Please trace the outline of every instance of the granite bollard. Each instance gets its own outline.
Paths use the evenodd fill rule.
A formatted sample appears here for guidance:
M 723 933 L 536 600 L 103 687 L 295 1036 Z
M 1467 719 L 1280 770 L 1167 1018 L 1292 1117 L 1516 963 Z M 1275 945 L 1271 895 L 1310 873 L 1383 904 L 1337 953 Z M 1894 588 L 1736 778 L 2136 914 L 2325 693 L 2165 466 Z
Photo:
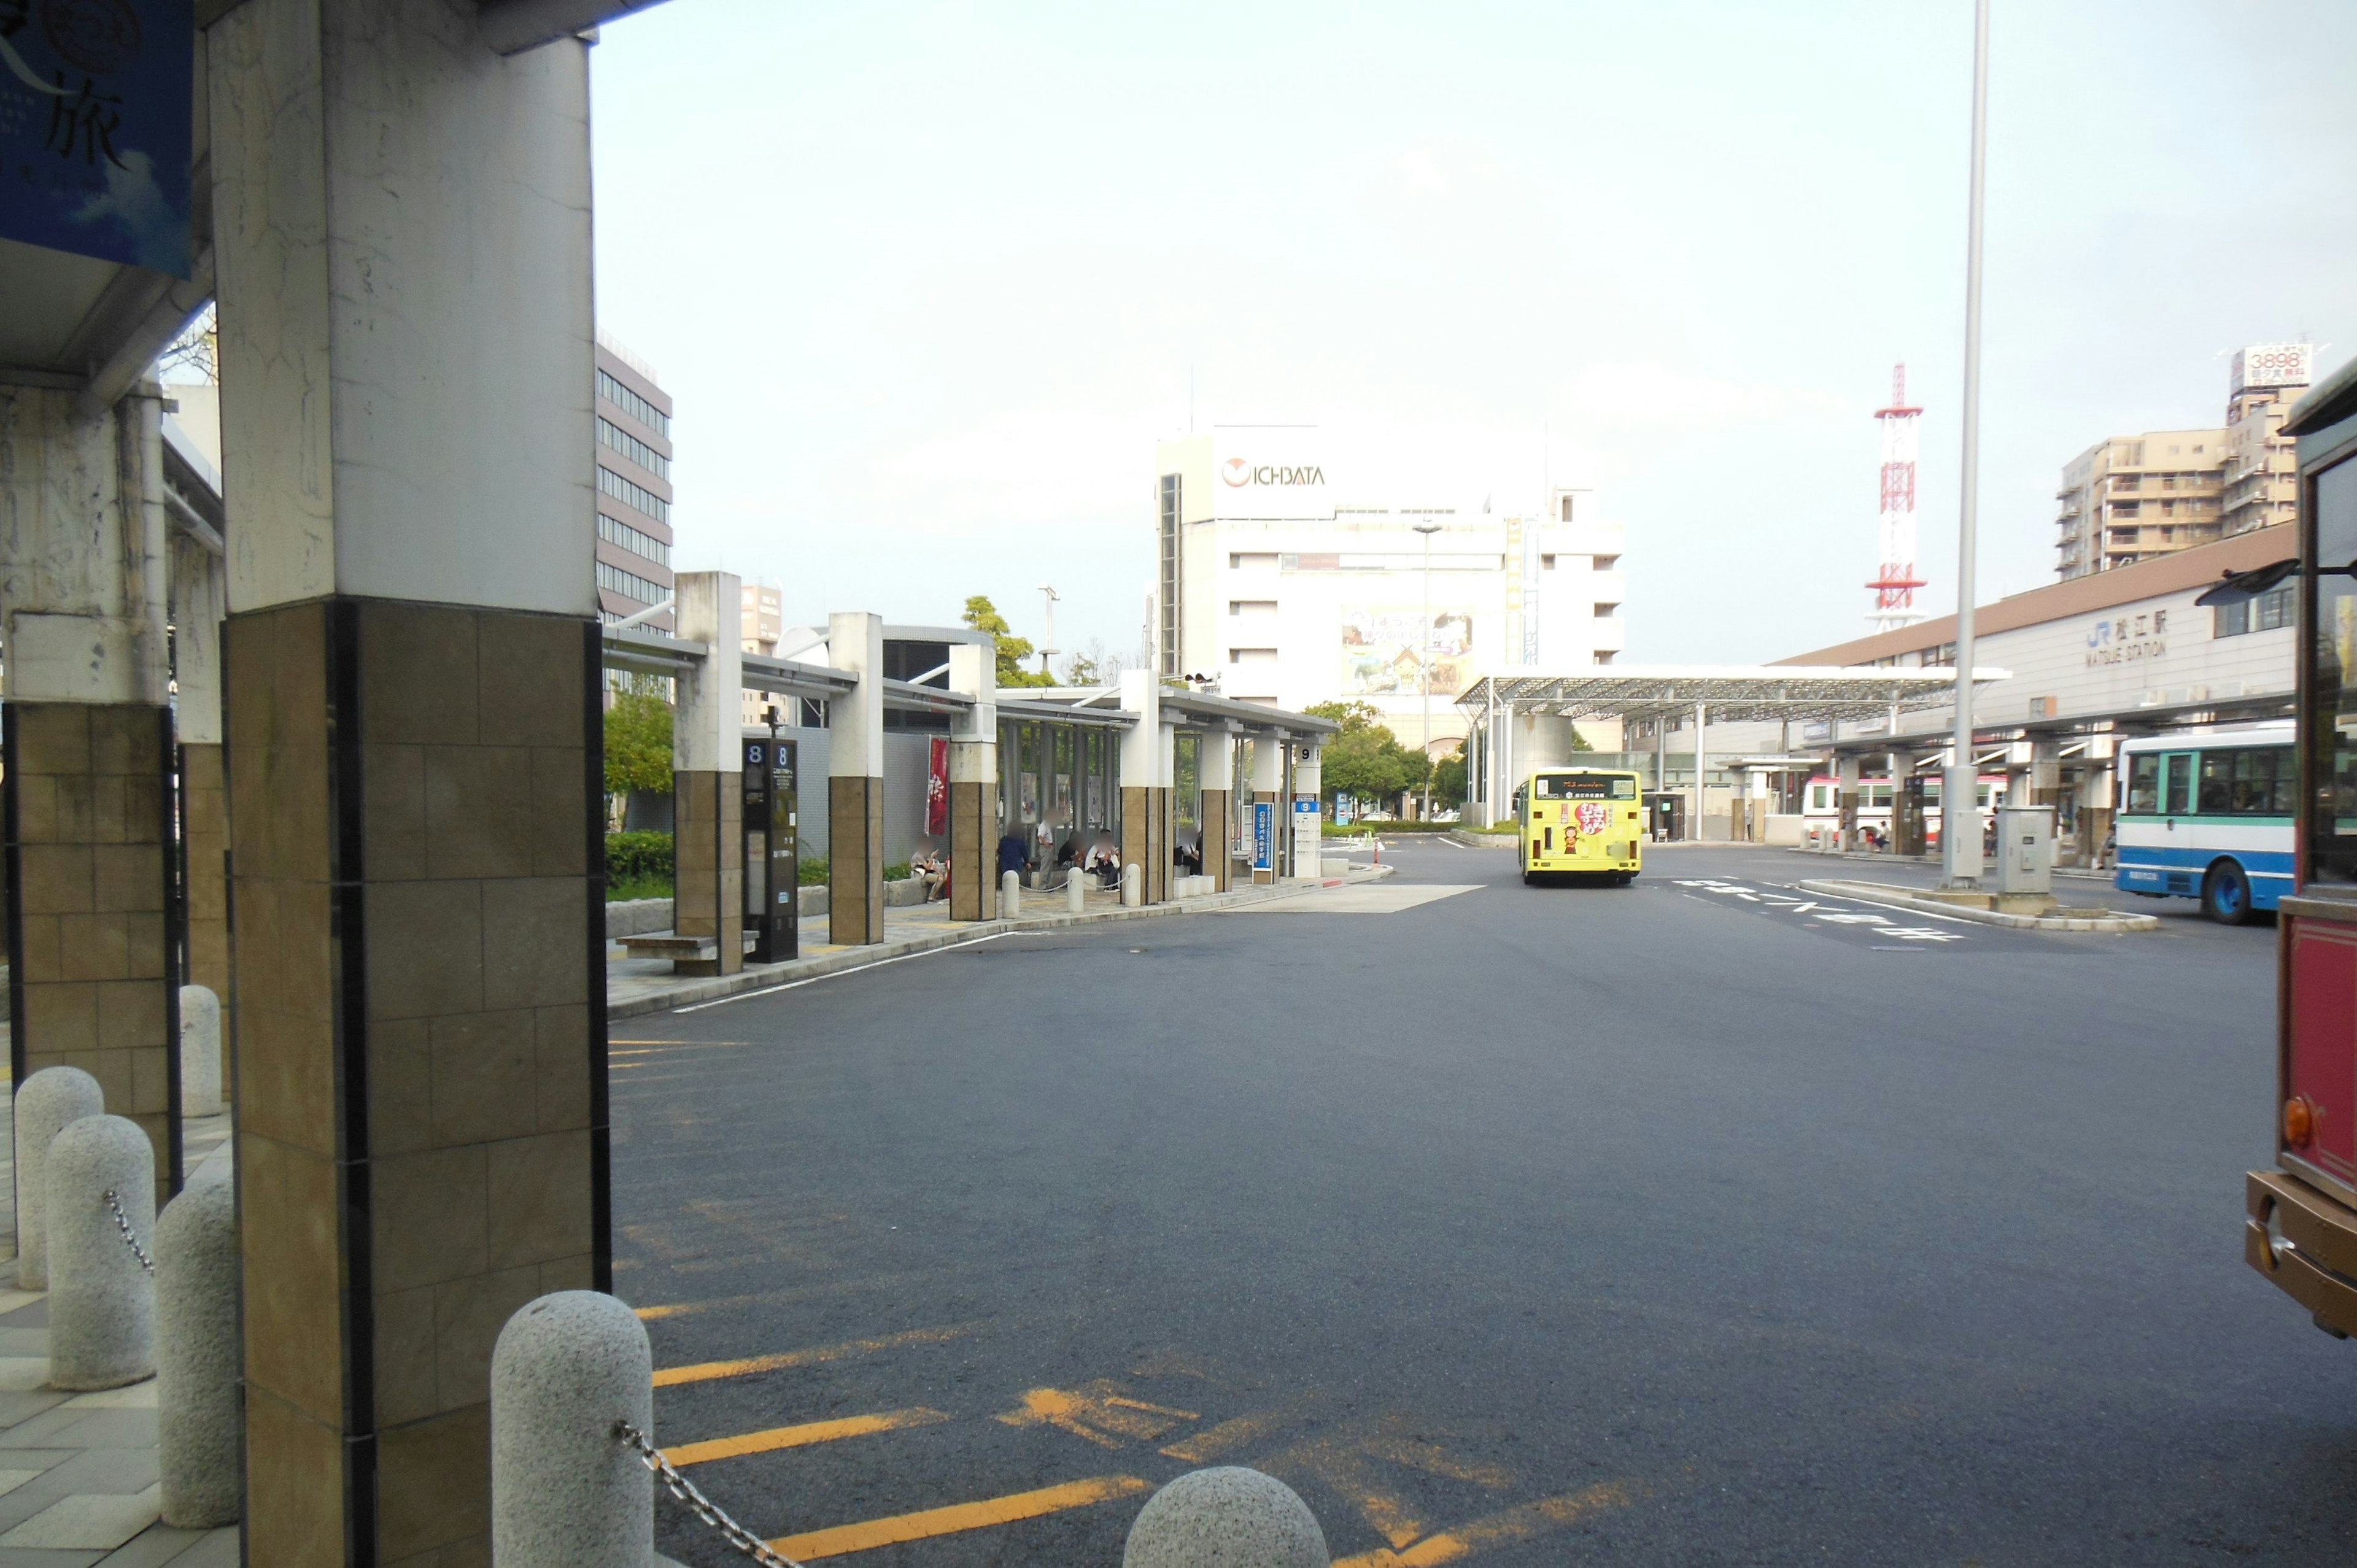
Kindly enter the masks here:
M 643 1326 L 629 1307 L 614 1297 L 591 1291 L 565 1291 L 538 1297 L 511 1315 L 497 1338 L 491 1367 L 492 1562 L 496 1568 L 649 1568 L 653 1563 L 653 1477 L 616 1428 L 624 1420 L 652 1442 L 651 1352 Z
M 241 1512 L 240 1457 L 242 1446 L 242 1357 L 238 1307 L 239 1270 L 233 1186 L 224 1166 L 200 1166 L 199 1176 L 164 1208 L 155 1226 L 156 1316 L 156 1345 L 162 1520 L 173 1528 L 208 1528 L 235 1523 Z
M 146 1132 L 126 1118 L 102 1114 L 79 1119 L 60 1131 L 50 1145 L 45 1180 L 49 1247 L 49 1387 L 68 1391 L 96 1391 L 137 1382 L 155 1373 L 155 1291 L 153 1275 L 124 1240 L 105 1194 L 112 1193 L 140 1247 L 150 1247 L 155 1231 L 153 1152 Z
M 999 913 L 1002 918 L 1018 918 L 1020 911 L 1021 875 L 1017 871 L 1009 870 L 1002 874 Z
M 1123 1568 L 1329 1568 L 1330 1554 L 1315 1514 L 1287 1485 L 1264 1473 L 1243 1466 L 1222 1466 L 1189 1472 L 1156 1491 L 1133 1523 L 1124 1549 Z
M 1086 875 L 1079 865 L 1068 868 L 1066 885 L 1068 914 L 1078 916 L 1085 913 L 1085 894 Z
M 1121 873 L 1121 903 L 1125 908 L 1140 908 L 1143 903 L 1143 867 L 1132 861 L 1123 865 Z
M 49 1144 L 67 1123 L 103 1112 L 103 1095 L 98 1081 L 84 1069 L 56 1066 L 30 1074 L 14 1096 L 17 1186 L 18 1286 L 26 1291 L 48 1289 L 47 1240 L 43 1185 Z
M 187 1116 L 210 1116 L 225 1110 L 222 1093 L 221 1009 L 218 996 L 208 987 L 192 984 L 179 988 L 180 1036 L 178 1045 L 182 1091 L 182 1113 Z

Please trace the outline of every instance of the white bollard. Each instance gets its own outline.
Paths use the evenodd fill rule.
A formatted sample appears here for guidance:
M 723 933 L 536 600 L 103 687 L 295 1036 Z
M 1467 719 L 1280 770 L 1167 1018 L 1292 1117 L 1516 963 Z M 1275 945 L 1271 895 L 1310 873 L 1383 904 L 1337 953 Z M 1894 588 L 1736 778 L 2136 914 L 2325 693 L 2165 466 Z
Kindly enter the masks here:
M 145 1131 L 126 1118 L 103 1114 L 79 1119 L 63 1129 L 51 1143 L 45 1181 L 49 1247 L 49 1387 L 69 1391 L 100 1391 L 145 1380 L 155 1369 L 155 1279 L 121 1232 L 109 1191 L 140 1248 L 151 1248 L 155 1232 L 153 1148 Z
M 67 1123 L 103 1112 L 103 1094 L 95 1078 L 79 1068 L 53 1067 L 30 1074 L 14 1096 L 17 1187 L 18 1288 L 37 1291 L 48 1288 L 45 1208 L 43 1187 L 48 1151 L 54 1137 Z
M 1021 898 L 1021 877 L 1018 872 L 1010 870 L 1002 874 L 999 913 L 1002 918 L 1019 918 Z
M 653 1477 L 615 1426 L 625 1420 L 652 1443 L 651 1356 L 645 1329 L 629 1307 L 612 1296 L 584 1290 L 541 1295 L 511 1316 L 498 1337 L 491 1365 L 492 1561 L 497 1568 L 649 1568 L 653 1562 Z
M 1085 913 L 1085 896 L 1086 877 L 1081 868 L 1076 865 L 1068 870 L 1066 886 L 1068 913 L 1076 916 Z
M 179 1053 L 182 1113 L 186 1116 L 209 1116 L 223 1112 L 221 1004 L 210 988 L 192 984 L 179 988 Z
M 156 1359 L 162 1520 L 175 1529 L 210 1528 L 235 1523 L 241 1512 L 240 1459 L 242 1447 L 242 1362 L 238 1303 L 239 1272 L 233 1187 L 223 1167 L 208 1165 L 164 1209 L 155 1227 L 156 1316 Z
M 1143 869 L 1135 862 L 1123 865 L 1121 875 L 1121 900 L 1124 908 L 1139 908 L 1143 902 Z
M 1329 1552 L 1315 1515 L 1292 1489 L 1271 1476 L 1243 1466 L 1222 1466 L 1189 1472 L 1157 1490 L 1132 1524 L 1125 1547 L 1122 1568 L 1329 1568 Z

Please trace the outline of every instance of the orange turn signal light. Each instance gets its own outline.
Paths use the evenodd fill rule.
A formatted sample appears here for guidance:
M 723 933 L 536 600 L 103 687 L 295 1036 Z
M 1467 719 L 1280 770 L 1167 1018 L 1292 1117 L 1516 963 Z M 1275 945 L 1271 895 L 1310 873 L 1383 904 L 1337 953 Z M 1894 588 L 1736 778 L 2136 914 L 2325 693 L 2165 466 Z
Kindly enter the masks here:
M 2314 1139 L 2316 1112 L 2312 1104 L 2305 1096 L 2295 1096 L 2285 1102 L 2283 1113 L 2283 1132 L 2287 1144 L 2295 1148 L 2308 1148 Z

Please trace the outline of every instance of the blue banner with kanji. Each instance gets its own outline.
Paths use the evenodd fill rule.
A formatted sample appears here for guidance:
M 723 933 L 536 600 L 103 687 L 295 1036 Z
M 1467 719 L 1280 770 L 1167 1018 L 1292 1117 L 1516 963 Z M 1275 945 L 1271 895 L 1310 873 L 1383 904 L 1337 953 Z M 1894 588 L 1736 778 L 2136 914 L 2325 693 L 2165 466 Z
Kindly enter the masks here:
M 188 0 L 0 0 L 0 237 L 187 277 L 190 274 L 190 174 L 193 8 Z

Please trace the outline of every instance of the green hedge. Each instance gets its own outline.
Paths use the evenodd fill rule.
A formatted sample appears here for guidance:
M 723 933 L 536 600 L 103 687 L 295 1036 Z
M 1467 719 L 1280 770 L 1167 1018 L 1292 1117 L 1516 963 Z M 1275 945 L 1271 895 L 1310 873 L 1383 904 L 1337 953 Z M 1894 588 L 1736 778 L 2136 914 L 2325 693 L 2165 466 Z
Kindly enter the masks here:
M 673 896 L 675 867 L 675 849 L 673 834 L 651 831 L 631 831 L 608 833 L 605 842 L 607 896 L 610 901 Z

